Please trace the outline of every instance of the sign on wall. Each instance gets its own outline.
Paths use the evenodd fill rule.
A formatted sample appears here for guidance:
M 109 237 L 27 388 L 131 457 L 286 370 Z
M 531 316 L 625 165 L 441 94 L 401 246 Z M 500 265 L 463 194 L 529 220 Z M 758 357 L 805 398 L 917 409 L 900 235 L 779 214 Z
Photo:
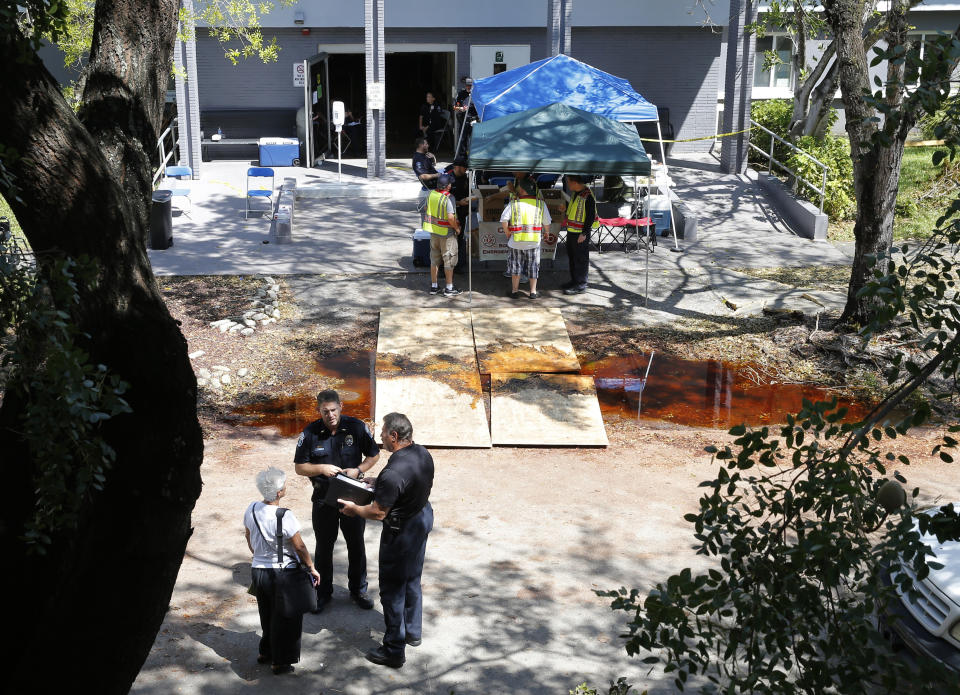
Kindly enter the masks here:
M 384 82 L 367 82 L 366 89 L 367 107 L 371 110 L 384 110 L 385 100 Z
M 298 62 L 293 64 L 293 86 L 301 88 L 305 87 L 306 82 L 305 73 L 305 67 L 303 62 Z

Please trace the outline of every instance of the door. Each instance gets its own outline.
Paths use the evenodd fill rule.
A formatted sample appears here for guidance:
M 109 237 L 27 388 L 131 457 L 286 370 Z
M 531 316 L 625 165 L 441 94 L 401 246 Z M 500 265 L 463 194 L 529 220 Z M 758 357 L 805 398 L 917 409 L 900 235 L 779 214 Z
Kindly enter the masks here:
M 306 167 L 311 168 L 317 156 L 325 155 L 330 151 L 331 135 L 331 121 L 329 87 L 328 53 L 319 53 L 304 60 L 306 80 L 304 85 L 305 143 Z

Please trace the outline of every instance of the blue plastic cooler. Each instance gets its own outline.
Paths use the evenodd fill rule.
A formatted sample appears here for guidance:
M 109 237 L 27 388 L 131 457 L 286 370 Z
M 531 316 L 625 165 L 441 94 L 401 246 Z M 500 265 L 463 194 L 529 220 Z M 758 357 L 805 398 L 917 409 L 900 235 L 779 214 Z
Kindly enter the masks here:
M 259 166 L 299 166 L 300 149 L 299 140 L 295 138 L 270 137 L 259 139 Z

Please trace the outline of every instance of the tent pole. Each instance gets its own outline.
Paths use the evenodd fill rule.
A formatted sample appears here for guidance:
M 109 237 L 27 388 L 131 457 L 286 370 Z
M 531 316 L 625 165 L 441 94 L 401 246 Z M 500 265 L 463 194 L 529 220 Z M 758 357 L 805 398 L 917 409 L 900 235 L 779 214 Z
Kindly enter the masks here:
M 674 246 L 671 251 L 680 252 L 676 231 L 669 186 L 665 188 L 670 215 L 670 226 L 674 242 Z M 660 145 L 665 177 L 668 175 L 668 171 L 660 125 L 658 119 L 657 123 L 658 137 Z
M 467 194 L 468 200 L 467 231 L 466 247 L 468 258 L 468 305 L 472 310 L 472 201 L 471 197 L 475 182 L 475 172 L 469 169 L 468 176 L 468 190 Z
M 468 95 L 468 99 L 466 104 L 466 108 L 457 141 L 454 153 L 454 159 L 456 159 L 460 151 L 460 146 L 464 136 L 464 132 L 469 120 L 469 112 L 472 101 L 472 90 Z

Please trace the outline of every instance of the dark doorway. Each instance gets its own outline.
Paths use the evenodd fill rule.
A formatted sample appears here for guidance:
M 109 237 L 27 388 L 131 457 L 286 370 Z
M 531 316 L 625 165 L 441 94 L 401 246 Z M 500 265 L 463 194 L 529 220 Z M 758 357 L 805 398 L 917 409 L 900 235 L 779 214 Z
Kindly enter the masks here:
M 330 101 L 343 101 L 346 111 L 347 124 L 344 128 L 343 152 L 344 158 L 366 158 L 366 109 L 365 56 L 360 53 L 350 53 L 346 54 L 331 54 L 329 60 Z M 332 143 L 335 153 L 336 143 L 336 136 L 334 132 Z M 351 122 L 359 121 L 359 125 L 350 125 Z
M 454 71 L 454 53 L 414 52 L 387 53 L 385 60 L 386 88 L 386 153 L 388 157 L 410 158 L 414 150 L 413 140 L 417 137 L 418 118 L 421 105 L 425 103 L 426 91 L 432 92 L 443 109 L 450 115 L 454 96 L 451 92 L 456 82 Z M 448 128 L 441 140 L 438 156 L 450 159 L 453 153 L 452 131 L 448 120 Z

